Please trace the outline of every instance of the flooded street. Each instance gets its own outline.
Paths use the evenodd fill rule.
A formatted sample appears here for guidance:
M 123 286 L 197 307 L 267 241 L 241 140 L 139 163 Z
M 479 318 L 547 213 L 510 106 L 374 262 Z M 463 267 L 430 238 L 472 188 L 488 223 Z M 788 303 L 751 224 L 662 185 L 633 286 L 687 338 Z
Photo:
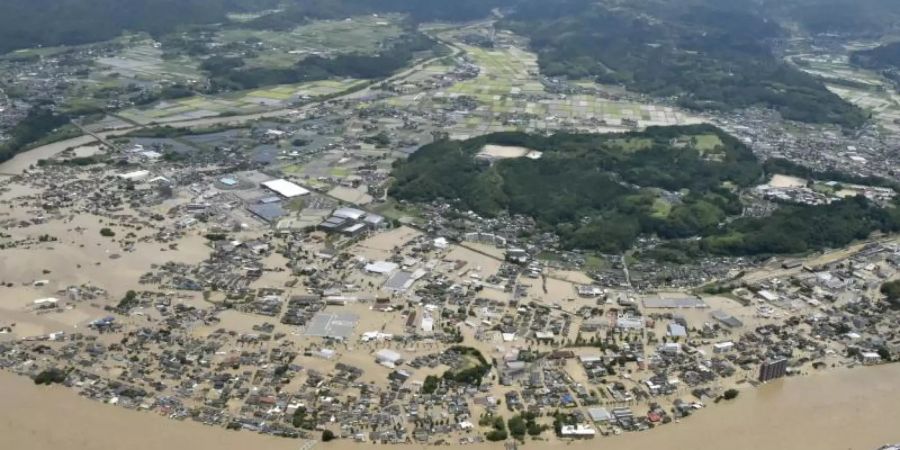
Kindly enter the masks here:
M 886 443 L 900 441 L 896 418 L 900 412 L 900 365 L 894 365 L 838 371 L 779 381 L 757 389 L 744 390 L 734 403 L 715 405 L 682 422 L 646 432 L 568 444 L 526 442 L 525 448 L 549 447 L 578 449 L 599 448 L 618 450 L 652 449 L 745 450 L 765 448 L 799 450 L 873 450 Z M 0 448 L 35 450 L 179 449 L 189 447 L 193 450 L 299 449 L 302 441 L 266 437 L 246 432 L 233 432 L 192 423 L 174 422 L 154 414 L 130 411 L 84 399 L 61 387 L 38 388 L 27 379 L 0 371 Z M 316 444 L 317 449 L 356 450 L 366 446 L 346 441 L 337 441 L 329 444 Z M 409 450 L 420 446 L 392 446 Z M 474 447 L 503 448 L 499 444 Z

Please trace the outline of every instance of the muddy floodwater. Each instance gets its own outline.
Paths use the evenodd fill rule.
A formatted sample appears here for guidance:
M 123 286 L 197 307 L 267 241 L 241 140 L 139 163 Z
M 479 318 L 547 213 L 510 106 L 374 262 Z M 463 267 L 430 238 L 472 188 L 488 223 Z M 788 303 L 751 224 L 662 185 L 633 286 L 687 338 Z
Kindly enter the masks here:
M 69 148 L 80 147 L 94 143 L 97 140 L 91 136 L 82 136 L 46 145 L 24 152 L 18 154 L 11 159 L 0 164 L 0 174 L 11 175 L 17 175 L 22 173 L 31 166 L 37 163 L 38 160 L 49 158 Z
M 662 449 L 723 450 L 777 449 L 782 450 L 873 450 L 886 443 L 900 441 L 900 365 L 841 370 L 775 382 L 758 389 L 745 389 L 733 403 L 715 405 L 682 422 L 646 432 L 572 443 L 527 442 L 522 448 L 565 448 L 576 450 L 601 448 L 615 450 Z M 61 387 L 36 387 L 27 379 L 0 371 L 0 449 L 35 450 L 179 449 L 202 450 L 244 450 L 248 449 L 295 450 L 301 448 L 303 442 L 172 421 L 154 414 L 130 411 L 84 399 Z M 327 444 L 316 444 L 315 449 L 354 450 L 373 447 L 345 441 L 338 441 Z M 504 448 L 500 445 L 469 445 L 473 450 Z M 393 449 L 417 449 L 421 446 L 389 446 Z

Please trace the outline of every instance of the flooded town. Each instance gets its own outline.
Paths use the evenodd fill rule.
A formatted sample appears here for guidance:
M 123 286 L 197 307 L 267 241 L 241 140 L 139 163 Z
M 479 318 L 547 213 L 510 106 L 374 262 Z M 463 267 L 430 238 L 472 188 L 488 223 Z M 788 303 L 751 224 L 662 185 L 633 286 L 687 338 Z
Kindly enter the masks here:
M 36 449 L 157 448 L 350 448 L 374 444 L 397 449 L 463 444 L 487 448 L 759 448 L 896 449 L 900 383 L 900 297 L 888 288 L 900 280 L 900 237 L 881 216 L 843 245 L 808 246 L 794 252 L 698 253 L 665 259 L 671 250 L 662 233 L 636 233 L 625 251 L 577 247 L 563 235 L 570 229 L 625 218 L 625 206 L 613 214 L 580 207 L 566 227 L 552 227 L 512 207 L 491 215 L 457 199 L 422 191 L 418 201 L 394 196 L 401 166 L 432 145 L 456 141 L 479 144 L 471 166 L 445 168 L 465 172 L 554 159 L 548 152 L 515 144 L 505 133 L 620 136 L 623 152 L 653 151 L 646 130 L 688 130 L 663 142 L 674 150 L 697 150 L 702 164 L 725 164 L 727 145 L 743 148 L 767 170 L 743 186 L 721 176 L 709 191 L 740 206 L 702 231 L 723 241 L 752 231 L 716 234 L 733 223 L 766 218 L 785 208 L 825 208 L 855 202 L 888 211 L 896 208 L 900 137 L 884 116 L 854 131 L 784 119 L 774 110 L 756 107 L 710 113 L 617 87 L 544 75 L 526 39 L 489 21 L 421 27 L 448 52 L 420 55 L 408 68 L 376 82 L 340 79 L 145 103 L 138 97 L 159 88 L 153 84 L 93 97 L 111 112 L 71 121 L 54 142 L 35 146 L 0 164 L 0 406 L 0 447 Z M 58 55 L 0 60 L 0 72 L 18 79 L 17 87 L 43 101 L 70 101 L 75 91 L 159 68 L 160 45 L 148 36 L 131 36 Z M 695 201 L 689 188 L 641 186 L 631 179 L 613 177 L 616 187 L 648 196 L 656 221 Z M 373 15 L 314 25 L 330 32 L 398 33 L 401 18 Z M 20 121 L 30 105 L 0 95 L 0 127 Z M 706 246 L 707 235 L 684 234 L 676 238 Z M 465 192 L 477 199 L 491 196 L 487 188 Z M 314 27 L 301 34 L 305 43 L 322 30 Z M 195 77 L 186 66 L 169 77 Z M 804 49 L 799 58 L 823 58 Z
M 285 120 L 259 119 L 242 127 L 200 134 L 179 130 L 174 137 L 113 136 L 42 158 L 3 182 L 3 337 L 0 365 L 8 371 L 66 385 L 85 398 L 181 420 L 290 438 L 317 439 L 325 430 L 342 439 L 385 444 L 471 444 L 528 435 L 544 440 L 597 439 L 672 425 L 758 386 L 781 378 L 886 363 L 899 354 L 898 313 L 883 302 L 877 288 L 900 272 L 900 242 L 891 236 L 799 259 L 714 259 L 676 268 L 609 257 L 590 262 L 577 253 L 561 251 L 552 236 L 520 237 L 535 225 L 522 217 L 482 219 L 437 203 L 410 210 L 383 195 L 392 162 L 401 152 L 366 142 L 371 131 L 385 126 L 390 140 L 415 141 L 416 127 L 400 125 L 411 116 L 324 104 Z M 765 193 L 792 188 L 791 179 L 774 178 Z M 332 108 L 359 112 L 339 118 Z M 866 192 L 875 197 L 886 191 L 872 188 Z

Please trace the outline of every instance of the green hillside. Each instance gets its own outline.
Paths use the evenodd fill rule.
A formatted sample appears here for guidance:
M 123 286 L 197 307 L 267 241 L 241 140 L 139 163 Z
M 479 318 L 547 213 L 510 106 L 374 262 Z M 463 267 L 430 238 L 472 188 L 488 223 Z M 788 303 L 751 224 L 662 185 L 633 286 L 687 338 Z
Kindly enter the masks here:
M 761 178 L 762 168 L 749 149 L 731 136 L 711 126 L 705 126 L 651 128 L 641 133 L 599 135 L 589 134 L 559 134 L 547 137 L 516 133 L 500 133 L 465 141 L 442 141 L 427 146 L 395 166 L 391 195 L 398 199 L 421 202 L 443 199 L 456 202 L 458 206 L 490 217 L 504 210 L 534 217 L 543 228 L 557 232 L 567 247 L 594 248 L 605 251 L 619 251 L 630 247 L 636 237 L 645 233 L 656 233 L 669 239 L 712 233 L 727 216 L 740 213 L 742 205 L 730 188 L 752 185 Z M 499 160 L 490 165 L 477 156 L 486 144 L 523 147 L 544 153 L 540 159 L 520 158 Z

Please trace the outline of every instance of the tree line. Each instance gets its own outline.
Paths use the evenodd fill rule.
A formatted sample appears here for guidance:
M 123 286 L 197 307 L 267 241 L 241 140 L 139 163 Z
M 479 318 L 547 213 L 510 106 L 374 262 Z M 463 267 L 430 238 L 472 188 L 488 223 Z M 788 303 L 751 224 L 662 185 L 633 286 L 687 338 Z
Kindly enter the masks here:
M 8 132 L 9 138 L 6 142 L 0 144 L 0 162 L 7 161 L 19 153 L 27 149 L 30 145 L 70 122 L 70 118 L 67 114 L 54 112 L 45 108 L 38 107 L 31 110 L 27 116 L 17 124 Z

